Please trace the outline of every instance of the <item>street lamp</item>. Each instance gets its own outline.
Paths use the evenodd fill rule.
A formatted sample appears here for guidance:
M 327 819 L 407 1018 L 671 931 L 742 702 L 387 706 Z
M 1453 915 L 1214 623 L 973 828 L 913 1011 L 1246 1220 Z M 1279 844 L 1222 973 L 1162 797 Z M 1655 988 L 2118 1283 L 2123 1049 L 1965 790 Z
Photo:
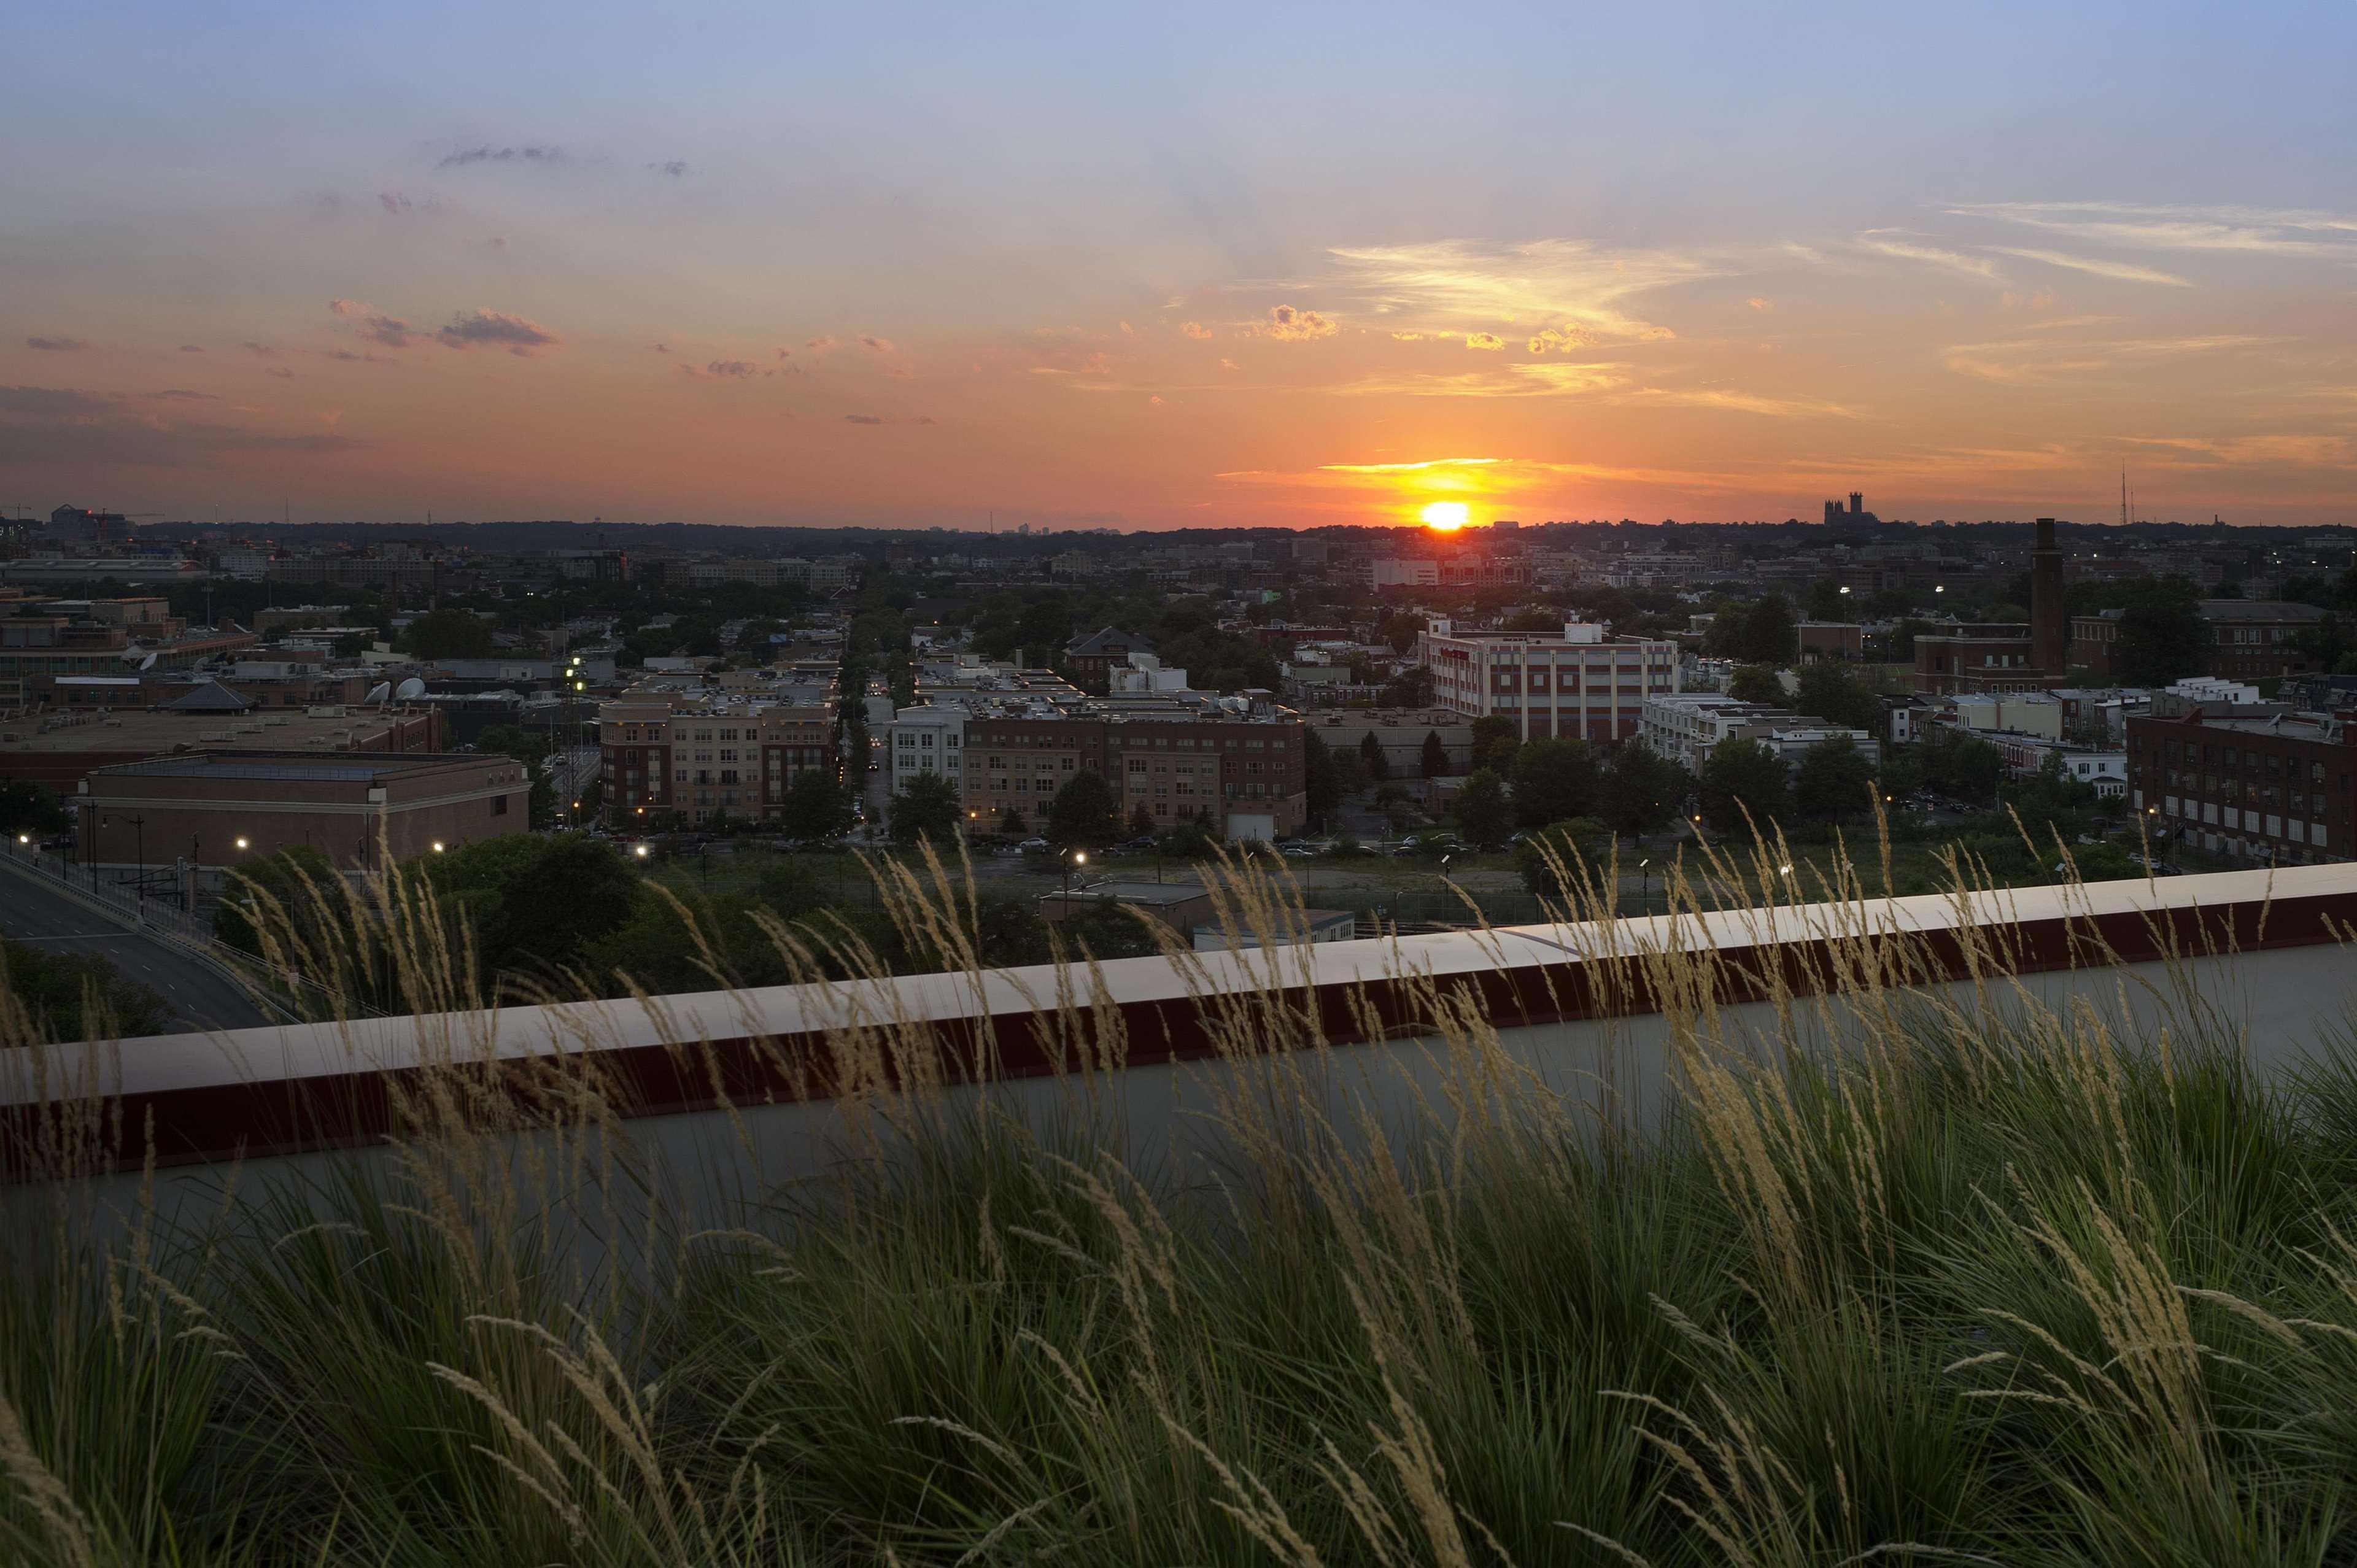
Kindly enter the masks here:
M 647 858 L 651 853 L 650 845 L 642 843 L 634 846 L 633 851 L 634 855 L 642 860 Z
M 1641 858 L 1640 864 L 1641 878 L 1641 914 L 1650 915 L 1650 858 Z
M 250 840 L 246 837 L 242 835 L 234 838 L 234 847 L 241 852 L 250 848 Z
M 437 854 L 444 853 L 446 847 L 443 841 L 432 841 L 431 847 L 432 852 Z

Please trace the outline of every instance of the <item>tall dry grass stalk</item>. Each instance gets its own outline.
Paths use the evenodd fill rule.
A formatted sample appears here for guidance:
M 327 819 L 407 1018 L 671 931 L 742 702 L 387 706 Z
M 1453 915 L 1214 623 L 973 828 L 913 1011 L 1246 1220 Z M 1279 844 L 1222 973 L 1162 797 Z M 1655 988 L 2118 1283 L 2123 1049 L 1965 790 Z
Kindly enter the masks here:
M 486 976 L 464 921 L 422 877 L 336 882 L 264 902 L 264 958 L 347 993 L 397 998 L 412 1018 L 331 1017 L 325 1034 L 357 1073 L 400 1054 L 417 1069 L 375 1079 L 392 1130 L 381 1145 L 326 1159 L 127 1177 L 152 1130 L 122 1125 L 117 1047 L 41 1041 L 0 995 L 1 1081 L 27 1103 L 5 1126 L 9 1267 L 0 1278 L 0 1561 L 447 1563 L 1160 1562 L 1309 1564 L 2329 1561 L 2357 1552 L 2341 1501 L 2357 1477 L 2357 1064 L 2330 1058 L 2298 1085 L 2258 1085 L 2213 982 L 2233 948 L 2172 945 L 2163 963 L 2126 968 L 2084 932 L 2072 984 L 2034 983 L 2005 921 L 1966 922 L 1941 954 L 1844 859 L 1803 886 L 1773 833 L 1682 857 L 1659 916 L 1622 917 L 1618 864 L 1562 864 L 1541 925 L 1448 938 L 1313 948 L 1286 864 L 1243 854 L 1207 871 L 1220 954 L 1165 940 L 1160 969 L 1210 1050 L 1196 1067 L 1135 1071 L 1124 976 L 1075 945 L 1037 970 L 985 971 L 971 866 L 930 854 L 868 868 L 899 940 L 942 972 L 893 983 L 848 924 L 764 922 L 778 963 L 808 991 L 794 1035 L 775 1032 L 782 998 L 732 987 L 722 937 L 677 908 L 714 992 L 587 1003 L 599 976 Z M 691 1122 L 633 1120 L 611 1050 L 651 1025 L 712 1110 Z M 1490 1015 L 1478 981 L 1502 971 L 1536 977 L 1563 1026 Z M 1944 897 L 1960 912 L 2005 897 L 1958 854 Z

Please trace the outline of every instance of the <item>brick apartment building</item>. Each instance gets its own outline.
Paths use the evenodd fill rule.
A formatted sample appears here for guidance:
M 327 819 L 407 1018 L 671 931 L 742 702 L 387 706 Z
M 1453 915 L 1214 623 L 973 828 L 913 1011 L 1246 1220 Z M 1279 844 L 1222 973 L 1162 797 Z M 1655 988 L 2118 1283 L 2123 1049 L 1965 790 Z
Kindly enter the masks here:
M 1599 626 L 1570 621 L 1562 634 L 1485 631 L 1455 632 L 1447 619 L 1437 619 L 1419 637 L 1419 660 L 1434 674 L 1434 703 L 1472 717 L 1502 716 L 1514 720 L 1521 738 L 1578 738 L 1608 743 L 1635 738 L 1641 732 L 1645 697 L 1678 690 L 1679 648 L 1675 641 L 1631 638 L 1606 640 Z
M 2319 607 L 2291 601 L 2207 599 L 2200 601 L 2197 609 L 2214 633 L 2215 646 L 2206 675 L 2230 680 L 2249 681 L 2309 673 L 2320 668 L 2316 658 L 2293 643 L 2301 633 L 2315 630 L 2330 615 Z M 2123 612 L 2116 609 L 2071 618 L 2071 662 L 2107 681 L 2114 675 Z
M 1063 650 L 1064 666 L 1072 683 L 1084 693 L 1101 697 L 1109 692 L 1113 671 L 1127 668 L 1132 652 L 1152 655 L 1156 650 L 1154 642 L 1146 637 L 1106 627 L 1094 633 L 1072 639 Z
M 341 866 L 366 867 L 393 864 L 528 828 L 531 782 L 522 765 L 506 757 L 439 754 L 379 757 L 348 752 L 195 752 L 123 764 L 91 771 L 71 800 L 82 864 L 106 867 L 168 865 L 184 859 L 201 866 L 226 867 L 297 845 L 317 849 Z
M 1238 839 L 1282 837 L 1300 832 L 1306 818 L 1305 729 L 1297 713 L 1268 705 L 1246 715 L 1212 707 L 1150 714 L 1060 710 L 1041 704 L 1018 712 L 979 712 L 965 724 L 963 800 L 972 825 L 991 832 L 1010 810 L 1032 831 L 1044 827 L 1055 794 L 1080 771 L 1094 770 L 1113 784 L 1125 822 L 1142 807 L 1160 825 L 1211 812 L 1223 836 Z
M 782 704 L 753 697 L 625 696 L 599 707 L 598 721 L 605 779 L 605 815 L 608 824 L 642 823 L 651 817 L 676 813 L 691 821 L 708 821 L 716 811 L 735 816 L 772 817 L 780 811 L 793 777 L 814 768 L 834 775 L 840 769 L 831 704 Z
M 2214 853 L 2285 865 L 2349 860 L 2357 813 L 2357 711 L 2209 717 L 2198 707 L 2179 717 L 2132 716 L 2126 721 L 2129 800 L 2156 839 L 2188 843 Z

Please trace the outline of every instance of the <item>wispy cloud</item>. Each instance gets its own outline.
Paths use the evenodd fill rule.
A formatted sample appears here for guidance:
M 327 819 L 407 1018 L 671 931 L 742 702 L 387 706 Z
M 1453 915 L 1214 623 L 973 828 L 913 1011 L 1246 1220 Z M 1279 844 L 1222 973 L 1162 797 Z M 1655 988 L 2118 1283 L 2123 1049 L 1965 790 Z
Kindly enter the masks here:
M 754 363 L 743 360 L 716 360 L 700 366 L 683 364 L 678 369 L 690 379 L 710 380 L 737 380 L 747 379 L 764 372 Z
M 2085 241 L 2134 249 L 2310 256 L 2348 253 L 2357 247 L 2357 216 L 2310 209 L 2265 209 L 2229 205 L 2176 205 L 2096 201 L 2093 202 L 2006 202 L 1955 204 L 1946 209 L 1954 216 L 1994 220 L 2067 234 Z
M 471 315 L 461 314 L 435 334 L 436 340 L 449 348 L 467 349 L 479 347 L 500 348 L 518 356 L 528 357 L 542 349 L 558 345 L 563 340 L 552 331 L 527 319 L 489 308 L 479 308 Z
M 1501 351 L 1506 346 L 1503 338 L 1491 332 L 1476 332 L 1467 335 L 1464 340 L 1466 349 L 1485 351 Z
M 2357 455 L 2347 435 L 2323 433 L 2275 433 L 2226 437 L 2131 437 L 2127 440 L 2148 454 L 2137 462 L 2157 461 L 2164 466 L 2195 467 L 2347 467 Z
M 1941 361 L 1951 371 L 1986 380 L 2017 382 L 2042 381 L 2064 376 L 2097 373 L 2118 368 L 2125 362 L 2257 347 L 2278 340 L 2266 338 L 2229 333 L 2164 338 L 2092 339 L 2060 335 L 1951 345 L 1942 351 Z
M 1631 365 L 1615 362 L 1590 363 L 1556 360 L 1521 361 L 1453 373 L 1375 373 L 1326 389 L 1340 396 L 1519 398 L 1574 395 L 1607 391 L 1627 385 Z
M 351 451 L 363 444 L 337 433 L 285 433 L 173 417 L 174 406 L 221 401 L 208 394 L 175 389 L 151 393 L 99 393 L 75 389 L 16 386 L 0 388 L 0 462 L 13 465 L 115 465 L 165 469 L 213 467 L 237 454 L 332 455 Z
M 1649 387 L 1633 390 L 1618 401 L 1655 403 L 1681 406 L 1730 411 L 1772 417 L 1827 417 L 1851 419 L 1863 417 L 1857 410 L 1840 403 L 1807 396 L 1778 396 L 1719 388 L 1685 389 Z
M 1441 469 L 1484 467 L 1496 466 L 1507 460 L 1495 457 L 1448 457 L 1418 461 L 1368 464 L 1328 464 L 1319 466 L 1319 472 L 1367 475 L 1394 475 L 1420 473 Z
M 1671 286 L 1727 275 L 1760 259 L 1730 250 L 1605 250 L 1581 240 L 1544 239 L 1512 244 L 1458 239 L 1408 245 L 1344 247 L 1329 251 L 1337 273 L 1319 283 L 1365 314 L 1403 328 L 1448 334 L 1512 326 L 1537 328 L 1576 326 L 1604 338 L 1642 338 L 1663 330 L 1629 308 L 1639 296 Z
M 1927 242 L 1900 230 L 1868 230 L 1857 234 L 1853 242 L 1861 249 L 1891 257 L 1920 262 L 1980 278 L 1993 280 L 1997 276 L 1994 263 L 1984 257 L 1971 255 Z
M 842 415 L 844 423 L 863 426 L 903 425 L 919 426 L 930 426 L 939 422 L 931 415 L 899 418 L 852 413 Z
M 87 341 L 66 337 L 29 336 L 24 339 L 25 346 L 33 349 L 48 352 L 77 352 L 88 350 L 91 346 Z
M 1991 247 L 1996 253 L 2026 259 L 2050 265 L 2117 280 L 2186 287 L 2193 286 L 2190 279 L 2154 268 L 2135 263 L 2091 258 L 2046 250 L 2006 247 Z

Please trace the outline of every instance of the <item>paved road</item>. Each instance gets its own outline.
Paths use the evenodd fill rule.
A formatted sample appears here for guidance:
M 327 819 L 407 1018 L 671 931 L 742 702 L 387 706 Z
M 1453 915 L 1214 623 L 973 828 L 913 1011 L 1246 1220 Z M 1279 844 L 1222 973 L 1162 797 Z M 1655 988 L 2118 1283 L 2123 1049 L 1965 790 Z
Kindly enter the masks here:
M 256 1026 L 273 1022 L 236 984 L 218 972 L 153 938 L 131 932 L 25 876 L 0 873 L 0 935 L 50 951 L 93 952 L 107 959 L 126 977 L 158 993 L 173 1015 L 175 1032 Z

